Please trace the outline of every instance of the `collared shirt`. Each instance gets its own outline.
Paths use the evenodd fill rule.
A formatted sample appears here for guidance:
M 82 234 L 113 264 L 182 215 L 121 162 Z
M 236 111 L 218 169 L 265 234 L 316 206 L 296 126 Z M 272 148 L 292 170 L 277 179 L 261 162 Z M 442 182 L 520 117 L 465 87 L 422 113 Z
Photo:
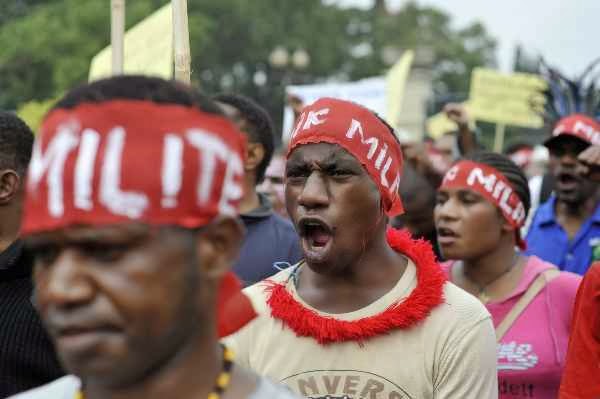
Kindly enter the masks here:
M 573 239 L 569 241 L 568 235 L 556 219 L 555 211 L 556 197 L 552 196 L 548 201 L 539 207 L 532 222 L 527 238 L 527 254 L 537 256 L 542 259 L 558 266 L 561 270 L 568 271 L 583 275 L 597 256 L 600 256 L 600 205 L 597 206 L 593 215 L 585 221 Z
M 245 286 L 250 285 L 269 277 L 278 272 L 281 268 L 297 263 L 302 257 L 302 253 L 299 238 L 292 223 L 286 219 L 273 212 L 271 204 L 265 195 L 259 194 L 260 206 L 249 213 L 240 215 L 246 229 L 246 234 L 242 244 L 238 261 L 233 265 L 233 270 Z

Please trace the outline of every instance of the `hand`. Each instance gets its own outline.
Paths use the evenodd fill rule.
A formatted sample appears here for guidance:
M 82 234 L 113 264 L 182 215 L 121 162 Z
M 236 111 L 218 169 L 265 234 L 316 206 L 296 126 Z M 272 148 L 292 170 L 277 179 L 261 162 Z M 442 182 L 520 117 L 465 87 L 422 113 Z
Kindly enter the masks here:
M 449 119 L 457 124 L 460 129 L 464 127 L 468 128 L 469 124 L 469 117 L 467 112 L 465 108 L 462 104 L 454 103 L 449 103 L 444 106 L 443 111 Z
M 439 162 L 434 162 L 436 161 L 435 157 L 431 157 L 431 153 L 426 144 L 418 142 L 420 143 L 407 143 L 402 145 L 402 149 L 405 161 L 413 167 L 415 171 L 425 177 L 431 183 L 433 187 L 438 187 L 445 172 L 439 169 Z
M 578 157 L 579 164 L 577 169 L 578 173 L 596 182 L 600 182 L 600 145 L 590 145 L 587 149 L 580 153 Z

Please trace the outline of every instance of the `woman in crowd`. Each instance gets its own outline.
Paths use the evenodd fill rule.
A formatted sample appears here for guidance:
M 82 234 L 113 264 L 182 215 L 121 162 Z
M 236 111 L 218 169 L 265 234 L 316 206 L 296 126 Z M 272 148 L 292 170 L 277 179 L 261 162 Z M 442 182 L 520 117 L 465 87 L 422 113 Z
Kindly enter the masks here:
M 530 197 L 527 180 L 520 168 L 502 154 L 482 152 L 457 163 L 448 171 L 438 191 L 435 218 L 439 246 L 444 257 L 450 261 L 443 266 L 449 279 L 458 286 L 478 297 L 492 314 L 498 342 L 499 397 L 556 398 L 565 361 L 573 305 L 580 277 L 574 274 L 558 271 L 556 267 L 537 258 L 523 256 L 517 248 L 524 249 L 525 245 L 519 232 L 530 208 Z

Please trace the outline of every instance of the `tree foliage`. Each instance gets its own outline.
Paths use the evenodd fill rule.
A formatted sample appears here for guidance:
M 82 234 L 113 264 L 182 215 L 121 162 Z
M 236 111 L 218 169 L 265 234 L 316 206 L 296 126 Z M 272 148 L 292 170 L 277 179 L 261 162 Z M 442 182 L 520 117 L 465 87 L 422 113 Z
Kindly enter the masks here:
M 390 14 L 380 7 L 371 10 L 343 9 L 315 0 L 290 1 L 272 0 L 189 0 L 189 20 L 192 54 L 192 80 L 207 92 L 238 91 L 259 99 L 277 116 L 283 101 L 283 86 L 292 83 L 305 83 L 332 79 L 356 79 L 381 74 L 389 66 L 381 56 L 387 52 L 419 47 L 431 49 L 437 89 L 440 93 L 467 90 L 471 68 L 476 66 L 493 64 L 495 44 L 482 25 L 476 23 L 461 29 L 454 29 L 448 15 L 439 10 L 410 3 L 398 12 Z M 45 100 L 86 80 L 91 58 L 110 42 L 110 9 L 108 0 L 9 0 L 10 5 L 3 5 L 0 24 L 0 108 L 13 108 L 30 100 Z M 310 56 L 310 65 L 300 71 L 289 66 L 278 70 L 268 63 L 269 56 L 276 46 L 282 46 L 291 52 L 303 48 Z M 164 4 L 165 0 L 127 1 L 127 27 L 131 26 Z

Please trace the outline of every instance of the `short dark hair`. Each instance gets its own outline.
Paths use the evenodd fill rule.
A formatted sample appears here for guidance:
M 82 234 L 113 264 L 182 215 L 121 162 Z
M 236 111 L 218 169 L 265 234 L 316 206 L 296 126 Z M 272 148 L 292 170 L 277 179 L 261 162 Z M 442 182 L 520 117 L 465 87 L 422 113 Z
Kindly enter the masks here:
M 264 179 L 265 172 L 273 156 L 275 144 L 275 131 L 273 122 L 267 111 L 261 106 L 253 100 L 242 95 L 223 93 L 213 97 L 214 100 L 231 106 L 237 109 L 250 126 L 247 132 L 249 141 L 260 144 L 264 147 L 265 154 L 264 158 L 258 166 L 256 172 L 256 183 L 261 183 Z
M 526 217 L 528 215 L 531 205 L 531 199 L 528 180 L 521 168 L 506 156 L 498 153 L 483 151 L 480 152 L 476 152 L 467 158 L 471 161 L 487 165 L 499 171 L 509 182 L 511 186 L 524 205 Z
M 26 123 L 13 113 L 4 111 L 0 111 L 0 169 L 14 169 L 22 178 L 25 174 L 31 157 L 34 138 L 33 133 Z
M 135 75 L 119 76 L 100 80 L 74 88 L 55 104 L 54 109 L 66 109 L 73 108 L 82 103 L 91 102 L 99 103 L 116 99 L 135 100 L 145 100 L 157 103 L 168 104 L 175 104 L 190 107 L 194 107 L 208 113 L 223 115 L 219 107 L 211 100 L 190 87 L 177 82 L 168 81 L 158 78 Z

